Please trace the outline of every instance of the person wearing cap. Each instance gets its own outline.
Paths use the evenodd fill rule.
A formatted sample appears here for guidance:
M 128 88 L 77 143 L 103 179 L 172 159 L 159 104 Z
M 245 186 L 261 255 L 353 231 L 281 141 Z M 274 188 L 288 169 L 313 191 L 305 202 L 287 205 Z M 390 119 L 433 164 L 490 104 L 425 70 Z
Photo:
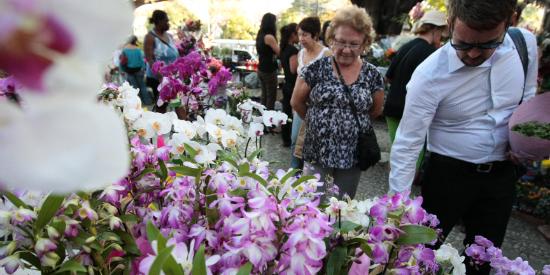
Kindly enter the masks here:
M 524 29 L 518 29 L 527 51 L 527 69 L 525 75 L 520 55 L 508 30 L 515 12 L 517 0 L 448 0 L 447 5 L 450 40 L 432 54 L 417 67 L 408 83 L 404 112 L 391 151 L 389 185 L 391 193 L 409 191 L 415 175 L 415 162 L 427 136 L 427 151 L 431 155 L 424 166 L 421 192 L 423 199 L 422 207 L 428 212 L 437 216 L 441 233 L 438 244 L 442 243 L 460 219 L 465 227 L 464 245 L 473 244 L 478 235 L 490 240 L 496 248 L 502 245 L 515 197 L 515 185 L 518 175 L 508 152 L 509 148 L 508 124 L 511 116 L 521 102 L 526 102 L 534 96 L 537 86 L 537 49 L 536 36 Z M 488 263 L 478 268 L 471 265 L 472 259 L 466 257 L 466 274 L 490 274 L 491 267 Z
M 442 37 L 447 34 L 447 28 L 446 15 L 442 12 L 433 10 L 425 13 L 413 26 L 412 31 L 417 37 L 402 46 L 393 58 L 386 74 L 387 81 L 391 84 L 384 107 L 384 113 L 388 127 L 390 141 L 393 143 L 398 126 L 402 117 L 405 104 L 405 98 L 407 93 L 406 86 L 417 66 L 421 63 L 440 46 Z M 422 150 L 418 158 L 417 165 L 417 170 L 422 162 L 424 150 Z

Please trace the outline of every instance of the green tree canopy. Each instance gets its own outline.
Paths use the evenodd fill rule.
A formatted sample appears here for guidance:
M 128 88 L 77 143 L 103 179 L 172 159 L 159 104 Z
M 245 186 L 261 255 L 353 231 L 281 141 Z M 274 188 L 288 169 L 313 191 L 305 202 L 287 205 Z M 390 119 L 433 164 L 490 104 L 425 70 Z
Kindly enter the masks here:
M 240 15 L 236 15 L 227 19 L 222 27 L 222 38 L 229 39 L 252 40 L 255 38 L 256 30 L 248 21 L 244 16 Z

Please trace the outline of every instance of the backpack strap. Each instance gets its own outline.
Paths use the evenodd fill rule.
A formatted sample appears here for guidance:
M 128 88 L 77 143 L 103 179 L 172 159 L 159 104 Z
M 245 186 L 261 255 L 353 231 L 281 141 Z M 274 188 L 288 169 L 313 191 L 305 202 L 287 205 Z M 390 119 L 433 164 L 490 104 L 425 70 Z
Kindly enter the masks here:
M 522 63 L 524 74 L 524 86 L 521 99 L 518 105 L 522 103 L 525 90 L 525 83 L 527 79 L 528 59 L 528 52 L 526 42 L 521 30 L 515 27 L 510 27 L 507 32 L 508 32 L 514 43 L 519 56 Z

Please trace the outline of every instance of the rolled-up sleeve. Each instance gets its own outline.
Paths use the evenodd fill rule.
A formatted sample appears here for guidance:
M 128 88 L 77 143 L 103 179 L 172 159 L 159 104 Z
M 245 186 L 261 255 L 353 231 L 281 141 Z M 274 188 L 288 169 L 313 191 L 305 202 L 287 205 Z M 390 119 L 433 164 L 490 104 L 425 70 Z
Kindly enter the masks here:
M 424 143 L 426 135 L 435 114 L 439 100 L 434 85 L 430 82 L 430 77 L 421 70 L 416 69 L 407 86 L 407 93 L 405 106 L 403 115 L 396 133 L 396 137 L 391 149 L 390 160 L 390 164 L 391 170 L 389 176 L 389 184 L 390 192 L 401 192 L 409 190 L 415 175 L 416 163 L 419 153 Z

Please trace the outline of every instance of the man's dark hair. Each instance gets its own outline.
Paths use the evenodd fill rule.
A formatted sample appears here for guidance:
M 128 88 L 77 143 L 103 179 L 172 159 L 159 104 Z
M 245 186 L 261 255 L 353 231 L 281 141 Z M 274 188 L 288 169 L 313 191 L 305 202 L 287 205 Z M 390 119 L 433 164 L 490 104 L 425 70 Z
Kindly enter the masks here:
M 503 22 L 509 23 L 513 14 L 514 14 L 516 8 L 517 0 L 448 0 L 447 8 L 451 26 L 455 22 L 457 18 L 464 22 L 468 27 L 479 30 L 488 30 L 496 27 Z
M 319 37 L 321 30 L 321 26 L 320 19 L 317 17 L 313 16 L 311 17 L 307 17 L 300 21 L 299 25 L 298 23 L 298 28 L 305 32 L 309 33 L 314 38 L 319 38 Z

